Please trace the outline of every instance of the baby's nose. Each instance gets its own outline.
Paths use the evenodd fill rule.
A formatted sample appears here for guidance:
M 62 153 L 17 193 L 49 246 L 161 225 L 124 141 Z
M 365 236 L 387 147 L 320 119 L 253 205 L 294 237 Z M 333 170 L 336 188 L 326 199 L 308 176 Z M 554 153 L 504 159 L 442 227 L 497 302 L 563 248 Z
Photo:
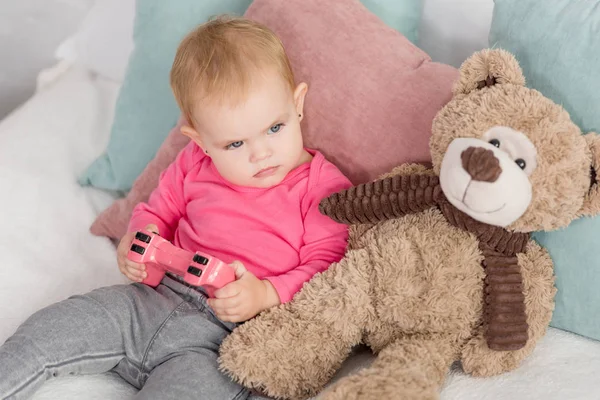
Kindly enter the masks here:
M 264 160 L 270 157 L 271 153 L 271 151 L 267 148 L 260 148 L 262 149 L 257 149 L 253 150 L 251 160 L 254 162 L 259 162 Z

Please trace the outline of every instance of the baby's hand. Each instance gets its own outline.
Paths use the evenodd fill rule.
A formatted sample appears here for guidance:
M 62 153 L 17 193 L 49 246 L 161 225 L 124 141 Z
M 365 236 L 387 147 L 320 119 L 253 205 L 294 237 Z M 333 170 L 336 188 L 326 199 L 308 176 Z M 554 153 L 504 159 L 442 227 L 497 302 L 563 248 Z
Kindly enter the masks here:
M 280 302 L 279 297 L 275 289 L 268 280 L 260 280 L 253 274 L 246 269 L 242 263 L 238 261 L 234 261 L 231 265 L 234 269 L 236 274 L 236 281 L 230 283 L 215 292 L 215 298 L 207 300 L 209 304 L 221 321 L 238 322 L 245 321 L 255 316 L 262 311 L 268 308 L 278 305 Z
M 117 258 L 119 270 L 129 279 L 136 282 L 141 282 L 147 275 L 145 271 L 145 265 L 136 263 L 131 261 L 127 258 L 127 255 L 134 239 L 136 232 L 129 232 L 122 238 L 117 249 Z M 158 233 L 158 229 L 156 225 L 150 224 L 143 229 Z

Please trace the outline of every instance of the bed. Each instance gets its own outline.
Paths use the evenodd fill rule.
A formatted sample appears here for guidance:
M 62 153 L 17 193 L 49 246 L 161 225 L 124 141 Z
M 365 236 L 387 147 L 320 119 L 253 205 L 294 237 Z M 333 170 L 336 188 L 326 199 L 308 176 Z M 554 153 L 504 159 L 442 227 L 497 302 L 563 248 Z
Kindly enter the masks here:
M 121 82 L 97 75 L 75 60 L 66 58 L 39 74 L 37 91 L 34 96 L 0 123 L 0 208 L 2 212 L 0 236 L 0 253 L 3 257 L 0 272 L 0 342 L 4 341 L 26 317 L 38 309 L 73 294 L 86 292 L 97 287 L 126 282 L 116 267 L 114 244 L 108 239 L 90 235 L 89 228 L 95 217 L 121 194 L 78 186 L 76 178 L 102 151 L 108 141 L 114 106 Z M 464 375 L 457 364 L 452 367 L 440 397 L 444 400 L 495 399 L 592 399 L 600 397 L 600 343 L 563 331 L 551 328 L 534 353 L 518 370 L 495 378 L 477 379 Z M 78 377 L 69 377 L 51 380 L 34 396 L 34 400 L 116 399 L 123 400 L 132 398 L 137 391 L 113 373 Z M 473 14 L 473 24 L 460 28 L 454 37 L 447 37 L 447 44 L 458 43 L 453 52 L 439 42 L 448 26 L 433 28 L 435 19 L 445 10 L 428 2 L 425 7 L 423 43 L 428 44 L 433 57 L 456 63 L 485 43 L 486 28 L 481 21 L 489 21 L 488 7 Z M 337 376 L 352 373 L 370 362 L 372 357 L 365 349 L 357 349 Z M 470 30 L 472 37 L 465 36 Z

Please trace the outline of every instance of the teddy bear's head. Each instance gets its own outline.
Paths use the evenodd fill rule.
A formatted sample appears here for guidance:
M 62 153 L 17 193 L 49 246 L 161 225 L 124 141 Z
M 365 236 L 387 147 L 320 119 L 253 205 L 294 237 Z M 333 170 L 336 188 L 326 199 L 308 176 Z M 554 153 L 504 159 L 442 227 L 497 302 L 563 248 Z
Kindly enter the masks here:
M 600 136 L 594 133 L 583 135 L 565 110 L 537 91 L 526 87 L 523 74 L 515 58 L 505 50 L 483 50 L 473 55 L 461 66 L 460 77 L 455 85 L 453 99 L 435 116 L 430 144 L 433 167 L 439 178 L 443 193 L 455 207 L 478 221 L 519 232 L 554 229 L 566 226 L 574 219 L 583 215 L 600 214 L 600 191 L 597 172 L 600 172 Z
M 430 145 L 433 170 L 425 171 L 414 166 L 401 166 L 379 180 L 359 185 L 326 198 L 320 204 L 321 212 L 337 221 L 345 223 L 373 223 L 424 210 L 442 202 L 448 202 L 462 213 L 481 223 L 502 228 L 509 232 L 525 234 L 534 231 L 555 229 L 567 226 L 575 217 L 600 215 L 600 135 L 593 133 L 583 134 L 564 109 L 535 90 L 525 87 L 525 78 L 514 56 L 503 50 L 486 49 L 476 53 L 464 62 L 460 70 L 460 76 L 454 87 L 454 96 L 438 113 L 433 121 Z

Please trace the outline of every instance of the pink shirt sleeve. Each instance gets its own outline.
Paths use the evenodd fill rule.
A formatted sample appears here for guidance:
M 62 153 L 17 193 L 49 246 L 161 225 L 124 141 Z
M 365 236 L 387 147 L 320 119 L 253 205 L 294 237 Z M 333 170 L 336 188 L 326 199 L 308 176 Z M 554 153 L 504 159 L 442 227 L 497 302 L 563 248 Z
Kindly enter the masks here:
M 128 232 L 136 231 L 142 229 L 149 224 L 153 224 L 157 225 L 160 235 L 168 240 L 172 240 L 180 218 L 184 215 L 186 205 L 184 199 L 184 181 L 187 174 L 193 166 L 198 158 L 198 146 L 192 142 L 185 147 L 178 155 L 175 161 L 161 173 L 157 188 L 153 191 L 149 197 L 148 202 L 141 202 L 134 208 L 128 227 Z
M 296 293 L 301 289 L 304 283 L 308 281 L 317 273 L 325 271 L 331 264 L 340 261 L 345 254 L 348 237 L 348 229 L 347 225 L 336 222 L 320 213 L 319 208 L 320 201 L 334 193 L 352 186 L 349 180 L 330 163 L 321 172 L 320 179 L 313 186 L 306 195 L 303 202 L 304 224 L 305 231 L 303 237 L 303 245 L 300 250 L 300 262 L 299 266 L 282 275 L 267 277 L 278 293 L 281 303 L 285 303 L 291 300 Z

